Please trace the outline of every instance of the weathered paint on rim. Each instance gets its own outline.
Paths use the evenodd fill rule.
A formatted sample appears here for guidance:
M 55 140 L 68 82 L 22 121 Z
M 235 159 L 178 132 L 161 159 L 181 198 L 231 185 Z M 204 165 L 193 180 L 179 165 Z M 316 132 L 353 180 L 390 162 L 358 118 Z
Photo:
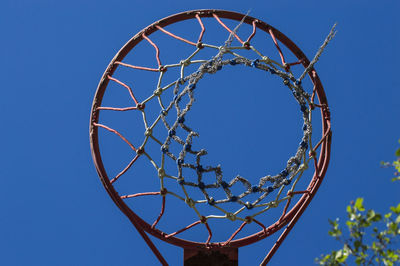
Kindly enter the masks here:
M 108 177 L 101 158 L 98 140 L 98 128 L 92 124 L 97 123 L 99 119 L 99 113 L 97 109 L 101 104 L 104 93 L 108 84 L 107 76 L 112 75 L 118 66 L 114 61 L 121 61 L 137 44 L 143 40 L 142 33 L 148 36 L 158 30 L 156 26 L 164 27 L 171 24 L 182 21 L 195 18 L 196 14 L 202 17 L 211 17 L 215 14 L 222 18 L 240 21 L 245 17 L 244 23 L 251 25 L 256 19 L 256 27 L 268 34 L 270 29 L 277 39 L 289 49 L 298 59 L 302 61 L 303 66 L 307 67 L 310 62 L 301 50 L 286 36 L 268 24 L 258 19 L 235 12 L 222 10 L 192 10 L 173 15 L 160 20 L 148 26 L 138 33 L 124 45 L 111 61 L 99 82 L 92 106 L 90 121 L 90 139 L 91 151 L 95 166 L 99 176 L 105 188 L 112 199 L 119 208 L 129 219 L 139 232 L 143 233 L 142 228 L 148 233 L 166 242 L 185 248 L 221 248 L 222 242 L 212 243 L 208 244 L 181 239 L 174 236 L 166 238 L 167 234 L 158 229 L 153 228 L 128 207 L 123 201 L 115 190 Z M 304 211 L 317 191 L 326 173 L 330 158 L 331 140 L 330 114 L 328 106 L 327 99 L 320 80 L 315 70 L 309 72 L 309 75 L 316 89 L 316 93 L 320 103 L 326 107 L 321 109 L 322 123 L 322 135 L 327 137 L 322 139 L 321 148 L 318 161 L 313 177 L 308 186 L 309 194 L 304 194 L 286 215 L 280 220 L 269 226 L 266 231 L 262 230 L 252 235 L 231 241 L 229 246 L 235 248 L 247 245 L 258 241 L 265 238 L 279 230 L 289 223 L 289 231 L 293 225 Z

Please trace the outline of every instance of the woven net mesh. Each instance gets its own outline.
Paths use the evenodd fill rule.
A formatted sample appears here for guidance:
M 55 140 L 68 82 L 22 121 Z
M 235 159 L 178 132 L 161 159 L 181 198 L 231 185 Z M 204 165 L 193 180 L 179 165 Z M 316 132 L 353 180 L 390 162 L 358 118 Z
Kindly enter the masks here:
M 312 114 L 315 107 L 323 108 L 314 102 L 315 90 L 303 88 L 302 80 L 312 68 L 326 44 L 335 35 L 332 31 L 312 62 L 297 79 L 290 68 L 302 64 L 301 60 L 288 64 L 271 30 L 272 43 L 281 58 L 280 63 L 261 53 L 251 42 L 256 33 L 256 20 L 252 26 L 252 32 L 245 41 L 240 38 L 237 32 L 242 25 L 241 21 L 234 29 L 230 29 L 218 16 L 214 15 L 215 22 L 226 29 L 228 38 L 223 44 L 203 43 L 204 25 L 200 17 L 196 16 L 201 29 L 197 42 L 193 42 L 172 33 L 157 25 L 159 31 L 178 41 L 193 46 L 193 52 L 186 58 L 165 65 L 161 64 L 159 47 L 151 38 L 143 33 L 141 38 L 155 49 L 157 68 L 132 65 L 126 62 L 116 61 L 112 64 L 138 71 L 159 72 L 158 82 L 152 93 L 145 99 L 141 101 L 136 98 L 133 90 L 127 83 L 109 75 L 107 78 L 128 90 L 133 106 L 124 108 L 99 106 L 96 111 L 104 110 L 126 112 L 141 112 L 145 129 L 143 143 L 137 148 L 117 130 L 99 122 L 92 125 L 116 134 L 135 152 L 135 156 L 123 170 L 109 181 L 113 184 L 118 181 L 140 157 L 146 157 L 155 170 L 154 177 L 160 179 L 160 191 L 121 195 L 122 200 L 145 196 L 162 196 L 161 212 L 151 226 L 156 227 L 164 214 L 166 197 L 174 197 L 186 203 L 198 216 L 199 220 L 167 236 L 173 236 L 200 223 L 205 224 L 210 234 L 206 242 L 209 243 L 211 239 L 211 230 L 207 222 L 211 219 L 227 219 L 233 221 L 239 220 L 244 222 L 242 226 L 232 234 L 226 243 L 232 240 L 244 224 L 255 221 L 265 230 L 264 225 L 256 220 L 257 216 L 283 204 L 284 206 L 281 218 L 285 215 L 293 195 L 307 193 L 307 191 L 296 191 L 296 186 L 311 160 L 315 159 L 315 151 L 322 140 L 316 145 L 312 145 Z M 258 183 L 240 175 L 230 178 L 223 175 L 223 166 L 205 164 L 203 158 L 208 155 L 206 148 L 195 148 L 199 133 L 187 118 L 195 101 L 195 93 L 201 85 L 201 80 L 208 75 L 214 75 L 225 68 L 239 66 L 249 67 L 280 79 L 296 100 L 303 121 L 302 130 L 303 134 L 296 151 L 287 161 L 285 167 L 276 173 L 266 173 L 258 178 Z M 159 113 L 154 121 L 149 121 L 146 106 L 150 101 L 158 101 Z M 175 81 L 165 85 L 164 80 L 168 69 L 178 68 L 180 75 L 176 77 Z M 150 154 L 145 147 L 151 141 L 159 146 L 159 155 Z M 166 184 L 165 179 L 175 180 L 179 185 L 180 191 L 171 190 Z M 206 49 L 216 52 L 211 58 L 195 59 Z M 176 164 L 176 171 L 168 172 L 165 167 L 168 159 Z M 164 129 L 161 139 L 154 134 L 155 127 L 161 124 Z M 215 199 L 209 191 L 222 190 L 225 196 Z M 188 187 L 198 189 L 203 197 L 191 196 Z M 242 191 L 235 194 L 231 188 L 238 183 L 242 185 Z M 201 212 L 197 206 L 208 205 L 208 213 Z M 236 203 L 236 210 L 224 208 L 228 204 Z M 171 96 L 168 102 L 162 96 L 169 92 Z M 189 67 L 197 69 L 191 73 L 186 73 Z M 170 150 L 171 145 L 176 145 L 180 149 Z M 252 195 L 252 200 L 247 200 L 247 195 Z M 234 47 L 235 41 L 241 44 Z M 241 52 L 246 51 L 246 56 Z

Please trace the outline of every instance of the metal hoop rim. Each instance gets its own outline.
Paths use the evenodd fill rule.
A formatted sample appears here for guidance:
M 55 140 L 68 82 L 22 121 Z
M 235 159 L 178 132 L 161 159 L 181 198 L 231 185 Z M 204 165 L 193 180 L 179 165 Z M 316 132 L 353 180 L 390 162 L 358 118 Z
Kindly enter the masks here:
M 118 65 L 114 64 L 115 61 L 121 61 L 139 42 L 143 40 L 142 33 L 148 36 L 158 30 L 156 26 L 164 27 L 177 22 L 195 18 L 196 14 L 202 17 L 211 17 L 215 14 L 222 18 L 240 21 L 245 17 L 244 23 L 251 25 L 255 20 L 257 28 L 268 34 L 270 30 L 274 33 L 275 37 L 283 44 L 300 60 L 302 60 L 302 66 L 307 67 L 310 62 L 301 50 L 287 37 L 279 31 L 268 24 L 258 19 L 235 12 L 223 10 L 205 9 L 188 11 L 172 15 L 162 19 L 150 25 L 139 32 L 124 45 L 111 61 L 103 75 L 98 85 L 92 105 L 89 130 L 90 132 L 90 144 L 93 160 L 98 174 L 106 190 L 114 202 L 133 224 L 137 228 L 142 228 L 148 233 L 166 242 L 185 248 L 221 248 L 222 242 L 208 244 L 181 239 L 174 236 L 166 238 L 167 234 L 158 229 L 153 228 L 128 207 L 128 206 L 120 197 L 109 180 L 101 158 L 98 140 L 98 128 L 93 125 L 99 121 L 99 113 L 97 109 L 101 104 L 103 96 L 108 84 L 107 76 L 114 73 Z M 279 230 L 300 215 L 301 215 L 317 191 L 327 170 L 330 158 L 331 140 L 330 114 L 328 106 L 327 99 L 320 80 L 315 70 L 310 71 L 309 76 L 316 89 L 316 94 L 319 100 L 320 104 L 326 107 L 321 109 L 322 125 L 322 135 L 327 137 L 323 138 L 318 162 L 315 171 L 307 189 L 311 193 L 303 195 L 286 215 L 280 220 L 269 226 L 266 231 L 262 230 L 254 234 L 230 242 L 229 246 L 237 248 L 243 246 L 256 242 L 269 236 Z

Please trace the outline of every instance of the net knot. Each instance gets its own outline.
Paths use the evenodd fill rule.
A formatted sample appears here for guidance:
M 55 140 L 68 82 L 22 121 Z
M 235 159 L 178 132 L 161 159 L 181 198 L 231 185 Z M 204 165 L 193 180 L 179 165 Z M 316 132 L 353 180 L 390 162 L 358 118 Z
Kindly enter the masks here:
M 179 103 L 181 99 L 181 96 L 179 95 L 175 95 L 173 99 L 174 102 Z
M 232 221 L 236 221 L 237 219 L 236 215 L 235 215 L 232 213 L 226 213 L 226 218 Z
M 184 116 L 180 116 L 178 119 L 178 123 L 183 123 L 185 120 Z
M 204 224 L 207 223 L 207 217 L 203 216 L 201 216 L 200 221 L 200 222 Z
M 145 151 L 143 146 L 142 146 L 138 148 L 136 152 L 138 156 L 139 155 L 142 155 Z
M 199 182 L 198 185 L 198 187 L 202 190 L 206 189 L 205 188 L 205 184 L 203 182 Z
M 285 168 L 281 173 L 282 176 L 284 177 L 288 176 L 289 173 L 288 172 Z
M 196 83 L 191 83 L 191 85 L 190 83 L 188 87 L 190 91 L 193 91 L 196 87 Z
M 290 65 L 285 62 L 283 65 L 283 68 L 286 70 L 284 71 L 289 71 L 290 69 Z
M 307 169 L 308 167 L 309 166 L 305 164 L 301 164 L 299 167 L 299 171 L 303 171 Z
M 259 59 L 255 59 L 257 60 L 253 60 L 251 63 L 252 68 L 253 67 L 257 67 L 259 63 Z
M 140 103 L 138 104 L 137 104 L 136 108 L 141 111 L 145 109 L 145 104 L 144 103 Z
M 267 64 L 271 63 L 271 59 L 267 56 L 262 56 L 262 61 L 266 63 Z
M 249 203 L 251 202 L 246 202 L 245 204 L 246 208 L 250 210 L 251 209 L 253 208 L 253 204 Z
M 146 130 L 144 135 L 147 136 L 147 137 L 152 135 L 152 130 L 153 129 L 150 128 L 146 129 Z
M 202 156 L 207 154 L 207 151 L 205 149 L 201 149 L 197 154 L 197 156 Z M 196 134 L 192 134 L 195 136 L 198 136 L 197 132 Z
M 190 208 L 193 208 L 195 205 L 195 201 L 194 203 L 193 199 L 189 198 L 187 198 L 186 197 L 185 202 Z
M 190 59 L 185 59 L 187 60 L 181 60 L 180 63 L 181 65 L 186 66 L 190 65 L 191 63 Z
M 165 196 L 167 193 L 168 192 L 166 188 L 162 188 L 160 191 L 160 195 L 163 196 Z
M 164 154 L 168 152 L 168 146 L 164 145 L 161 147 L 161 150 Z
M 196 169 L 198 172 L 203 172 L 204 171 L 204 167 L 203 169 L 202 165 L 198 165 L 197 164 Z
M 249 50 L 250 48 L 250 43 L 246 41 L 247 42 L 244 42 L 242 46 L 247 49 Z
M 180 78 L 177 80 L 177 84 L 178 83 L 182 85 L 185 83 L 185 79 L 184 78 Z
M 249 216 L 245 217 L 245 221 L 248 225 L 249 224 L 253 221 L 253 217 Z
M 224 54 L 228 52 L 229 50 L 230 49 L 224 46 L 220 46 L 219 49 L 220 53 Z
M 156 96 L 160 96 L 162 93 L 163 92 L 161 88 L 159 88 L 157 89 L 152 93 Z
M 213 197 L 210 197 L 207 202 L 209 205 L 213 206 L 215 203 L 215 201 Z
M 238 199 L 238 197 L 236 196 L 231 196 L 229 199 L 230 202 L 236 202 Z
M 171 131 L 170 129 L 168 133 L 169 137 L 173 137 L 176 133 L 175 130 L 171 129 Z
M 306 149 L 308 148 L 308 143 L 305 141 L 301 141 L 300 144 L 301 148 Z
M 165 116 L 167 116 L 168 112 L 168 111 L 164 109 L 160 111 L 160 115 Z
M 222 181 L 221 184 L 221 186 L 225 189 L 229 187 L 229 184 L 224 181 Z
M 278 207 L 279 204 L 277 203 L 279 202 L 273 201 L 271 202 L 269 203 L 271 204 L 269 204 L 271 208 L 275 208 Z
M 165 170 L 163 168 L 159 168 L 158 170 L 158 174 L 159 178 L 163 178 L 165 175 Z
M 234 59 L 231 59 L 229 62 L 230 65 L 236 65 L 237 63 L 238 62 Z

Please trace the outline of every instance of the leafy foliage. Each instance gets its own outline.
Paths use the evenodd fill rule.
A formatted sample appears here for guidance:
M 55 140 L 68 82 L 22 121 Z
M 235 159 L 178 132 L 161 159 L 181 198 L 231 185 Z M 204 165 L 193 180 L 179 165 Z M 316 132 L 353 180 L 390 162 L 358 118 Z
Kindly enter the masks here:
M 329 221 L 331 226 L 329 234 L 344 245 L 340 250 L 333 251 L 329 254 L 315 260 L 320 265 L 346 265 L 352 261 L 358 265 L 370 265 L 381 264 L 390 266 L 400 264 L 400 249 L 393 248 L 398 242 L 400 234 L 400 203 L 394 207 L 390 207 L 390 211 L 383 216 L 371 209 L 366 212 L 362 198 L 358 198 L 347 207 L 347 211 L 348 219 L 345 223 L 349 231 L 348 236 L 344 236 L 340 228 L 338 218 L 334 221 Z
M 339 219 L 329 221 L 331 228 L 328 234 L 340 242 L 343 247 L 341 249 L 332 251 L 328 254 L 315 259 L 316 263 L 320 265 L 338 266 L 341 265 L 383 265 L 387 266 L 400 265 L 400 251 L 399 247 L 400 233 L 400 203 L 396 206 L 390 207 L 390 212 L 383 215 L 371 209 L 366 210 L 364 206 L 364 198 L 357 198 L 356 201 L 352 201 L 346 209 L 348 219 L 345 223 L 349 233 L 344 234 L 339 224 Z M 392 163 L 381 163 L 385 167 L 395 167 L 395 176 L 392 181 L 400 181 L 400 149 L 398 149 L 395 154 L 398 158 Z
M 395 153 L 395 155 L 397 158 L 397 160 L 391 163 L 382 161 L 381 164 L 384 167 L 394 167 L 395 169 L 394 178 L 393 176 L 392 181 L 400 181 L 400 148 L 398 148 Z M 399 142 L 400 144 L 400 139 Z

